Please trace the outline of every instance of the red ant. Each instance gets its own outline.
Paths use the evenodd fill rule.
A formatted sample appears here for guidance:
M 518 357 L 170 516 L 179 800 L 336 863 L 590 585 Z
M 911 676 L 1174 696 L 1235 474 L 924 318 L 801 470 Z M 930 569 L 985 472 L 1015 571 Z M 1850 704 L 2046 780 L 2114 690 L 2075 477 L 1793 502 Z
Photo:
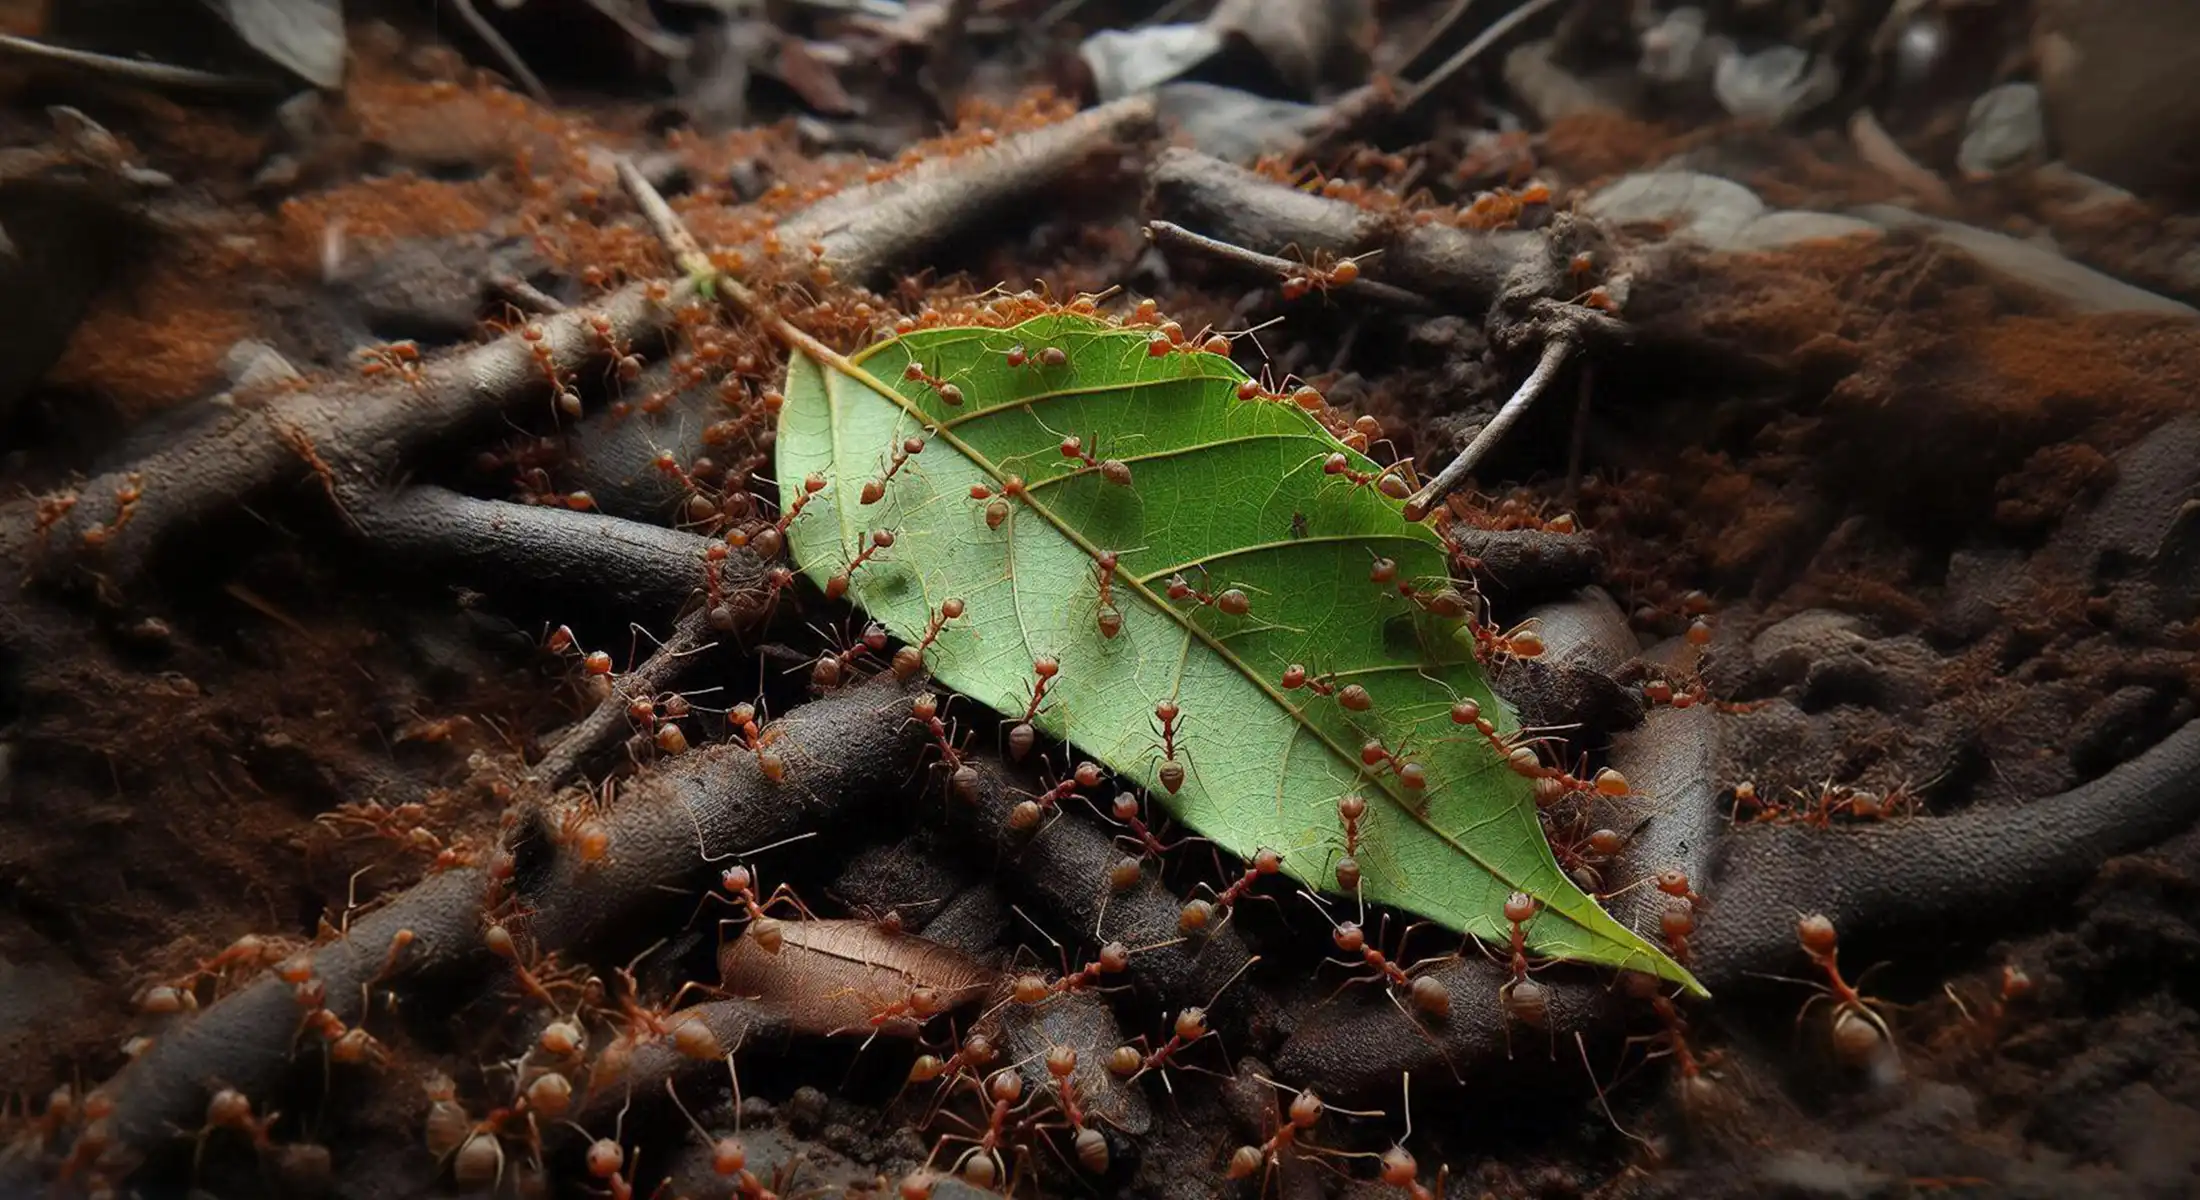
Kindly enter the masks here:
M 1468 628 L 1474 638 L 1476 657 L 1486 664 L 1499 655 L 1517 658 L 1537 658 L 1545 652 L 1545 645 L 1539 633 L 1527 627 L 1530 622 L 1525 622 L 1508 632 L 1499 632 L 1495 627 L 1484 625 L 1477 621 L 1469 621 Z
M 1132 949 L 1118 940 L 1102 946 L 1097 958 L 1075 971 L 1064 973 L 1050 983 L 1037 973 L 1020 975 L 1012 981 L 1008 998 L 1019 1005 L 1029 1006 L 1038 1004 L 1054 996 L 1097 986 L 1097 982 L 1103 975 L 1119 975 L 1127 968 Z
M 878 503 L 884 498 L 886 488 L 910 458 L 921 453 L 925 445 L 924 438 L 917 436 L 911 436 L 904 439 L 890 459 L 888 467 L 880 478 L 867 481 L 863 484 L 859 494 L 859 503 L 866 506 Z
M 1514 892 L 1504 901 L 1503 914 L 1510 927 L 1510 977 L 1499 989 L 1499 999 L 1507 1017 L 1508 1058 L 1510 1022 L 1515 1021 L 1536 1028 L 1548 1028 L 1549 990 L 1529 976 L 1530 965 L 1526 954 L 1525 924 L 1536 915 L 1538 906 L 1535 900 L 1524 892 Z
M 266 1152 L 273 1148 L 268 1132 L 280 1114 L 271 1111 L 261 1118 L 254 1119 L 252 1101 L 240 1090 L 225 1087 L 215 1092 L 208 1102 L 205 1121 L 194 1138 L 193 1175 L 195 1179 L 201 1166 L 207 1140 L 215 1131 L 227 1129 L 244 1134 L 258 1151 Z
M 1033 723 L 1040 712 L 1049 686 L 1059 673 L 1060 665 L 1053 656 L 1041 655 L 1033 659 L 1034 686 L 1026 711 L 1010 728 L 1007 738 L 1009 753 L 1014 760 L 1021 761 L 1028 756 L 1036 744 L 1037 733 Z
M 938 610 L 931 616 L 926 631 L 918 643 L 898 649 L 891 660 L 892 669 L 897 679 L 907 680 L 922 672 L 924 665 L 924 654 L 937 640 L 949 621 L 960 618 L 965 611 L 965 602 L 959 598 L 949 597 L 943 601 Z
M 743 543 L 765 560 L 775 559 L 784 547 L 784 533 L 806 508 L 811 499 L 826 488 L 828 482 L 822 474 L 811 473 L 805 477 L 802 489 L 773 524 L 750 536 Z M 768 539 L 764 536 L 767 532 L 772 535 Z
M 982 1085 L 975 1076 L 963 1076 L 987 1106 L 987 1120 L 982 1128 L 950 1113 L 944 1114 L 974 1131 L 974 1135 L 942 1134 L 924 1164 L 926 1170 L 951 1142 L 966 1143 L 971 1147 L 956 1158 L 951 1172 L 973 1186 L 991 1189 L 1008 1171 L 999 1151 L 1010 1117 L 1028 1110 L 1036 1097 L 1025 1098 L 1022 1078 L 1013 1068 L 996 1071 Z M 921 1194 L 930 1194 L 928 1185 Z
M 1045 1060 L 1047 1069 L 1056 1089 L 1055 1104 L 1073 1131 L 1072 1145 L 1081 1166 L 1090 1174 L 1105 1175 L 1110 1167 L 1110 1154 L 1105 1135 L 1087 1125 L 1084 1109 L 1078 1097 L 1074 1078 L 1078 1057 L 1074 1046 L 1056 1045 L 1049 1048 Z
M 1234 912 L 1234 904 L 1245 895 L 1257 880 L 1278 874 L 1282 867 L 1282 856 L 1274 850 L 1261 847 L 1243 870 L 1240 877 L 1219 893 L 1215 893 L 1212 901 L 1195 898 L 1187 901 L 1180 912 L 1178 925 L 1180 932 L 1190 935 L 1206 930 L 1218 909 L 1226 914 Z
M 1162 843 L 1140 816 L 1141 804 L 1132 792 L 1121 792 L 1112 801 L 1111 812 L 1113 821 L 1129 827 L 1142 857 L 1148 855 L 1160 860 L 1167 852 L 1193 842 L 1207 840 L 1194 836 L 1188 836 L 1172 843 Z
M 621 1143 L 623 1120 L 631 1103 L 631 1093 L 626 1104 L 620 1109 L 612 1137 L 595 1139 L 587 1148 L 584 1158 L 585 1168 L 590 1175 L 603 1183 L 610 1200 L 633 1200 L 633 1175 L 638 1169 L 639 1149 L 628 1155 Z
M 1415 1158 L 1402 1144 L 1412 1136 L 1412 1119 L 1410 1099 L 1410 1072 L 1403 1076 L 1402 1088 L 1404 1095 L 1405 1129 L 1400 1138 L 1379 1157 L 1379 1178 L 1382 1183 L 1405 1191 L 1409 1200 L 1437 1200 L 1447 1194 L 1448 1165 L 1440 1165 L 1433 1189 L 1420 1183 L 1418 1177 L 1418 1164 Z
M 362 347 L 353 355 L 359 363 L 359 372 L 363 377 L 372 378 L 385 374 L 394 374 L 418 392 L 424 388 L 424 377 L 419 367 L 420 355 L 417 343 L 408 339 L 372 347 Z
M 943 403 L 951 407 L 960 407 L 964 401 L 964 395 L 960 387 L 928 372 L 920 363 L 911 360 L 904 369 L 904 378 L 913 382 L 921 382 L 934 389 Z
M 891 530 L 879 529 L 873 531 L 863 546 L 843 571 L 831 576 L 824 589 L 828 599 L 839 600 L 847 594 L 853 573 L 881 551 L 891 548 L 895 542 L 895 535 Z
M 1007 821 L 1010 828 L 1019 832 L 1027 832 L 1036 827 L 1046 814 L 1057 810 L 1060 804 L 1082 790 L 1096 789 L 1103 781 L 1104 773 L 1097 764 L 1088 761 L 1077 764 L 1072 773 L 1042 792 L 1018 803 L 1012 808 Z
M 1226 1178 L 1242 1181 L 1259 1172 L 1265 1175 L 1277 1169 L 1287 1152 L 1342 1157 L 1341 1153 L 1304 1140 L 1327 1110 L 1358 1116 L 1377 1116 L 1381 1113 L 1329 1108 L 1313 1089 L 1293 1090 L 1263 1076 L 1255 1076 L 1263 1083 L 1282 1091 L 1292 1091 L 1293 1098 L 1285 1108 L 1274 1132 L 1260 1145 L 1242 1145 L 1233 1154 L 1226 1168 Z
M 1707 1070 L 1716 1060 L 1716 1054 L 1698 1058 L 1688 1043 L 1688 1025 L 1674 1001 L 1655 977 L 1638 972 L 1627 972 L 1624 980 L 1630 993 L 1648 1002 L 1664 1027 L 1659 1033 L 1629 1039 L 1630 1043 L 1641 1041 L 1654 1046 L 1646 1055 L 1646 1061 L 1670 1055 L 1676 1063 L 1674 1085 L 1677 1097 L 1684 1111 L 1694 1115 L 1700 1114 L 1716 1101 L 1717 1087 Z
M 941 702 L 936 694 L 925 691 L 912 700 L 910 719 L 924 726 L 931 734 L 942 761 L 951 770 L 962 765 L 962 752 L 953 743 L 951 729 L 940 716 Z
M 1095 571 L 1098 596 L 1098 608 L 1096 616 L 1096 626 L 1103 637 L 1112 640 L 1122 631 L 1124 617 L 1114 602 L 1112 592 L 1113 580 L 1120 559 L 1114 550 L 1102 550 L 1095 558 Z
M 1355 713 L 1365 713 L 1373 708 L 1373 698 L 1365 687 L 1356 683 L 1340 684 L 1336 673 L 1328 672 L 1318 675 L 1310 675 L 1302 664 L 1293 663 L 1287 666 L 1279 682 L 1284 690 L 1296 690 L 1303 688 L 1316 695 L 1333 698 L 1342 708 Z
M 1366 812 L 1365 798 L 1354 793 L 1340 796 L 1336 805 L 1339 818 L 1343 826 L 1345 843 L 1344 852 L 1335 865 L 1335 877 L 1341 891 L 1358 895 L 1362 880 L 1361 868 L 1357 859 L 1360 837 L 1359 824 Z
M 580 396 L 569 387 L 566 379 L 557 368 L 555 351 L 547 340 L 544 329 L 538 324 L 529 323 L 521 331 L 521 336 L 536 364 L 543 372 L 550 385 L 557 410 L 569 418 L 578 418 L 584 413 Z
M 757 722 L 757 711 L 755 705 L 744 702 L 735 705 L 727 714 L 732 730 L 741 737 L 746 747 L 756 755 L 760 773 L 770 782 L 777 783 L 785 779 L 788 767 L 780 754 L 766 747 L 777 738 L 778 728 L 760 729 Z
M 1860 1066 L 1870 1063 L 1882 1050 L 1892 1053 L 1894 1042 L 1892 1030 L 1877 1010 L 1884 1002 L 1867 998 L 1845 980 L 1838 966 L 1837 932 L 1831 920 L 1820 914 L 1808 914 L 1797 921 L 1797 939 L 1807 957 L 1827 976 L 1827 985 L 1811 985 L 1821 993 L 1806 1002 L 1796 1019 L 1798 1032 L 1814 1005 L 1828 1002 L 1832 1007 L 1831 1035 L 1836 1054 L 1845 1065 Z
M 608 377 L 613 377 L 623 384 L 638 381 L 643 369 L 643 363 L 639 355 L 632 352 L 631 344 L 618 339 L 612 321 L 605 314 L 595 313 L 588 316 L 587 323 L 611 361 L 606 373 Z
M 1427 788 L 1426 770 L 1420 763 L 1407 759 L 1403 741 L 1398 750 L 1393 751 L 1378 738 L 1369 738 L 1363 744 L 1361 751 L 1363 765 L 1370 768 L 1387 765 L 1401 785 L 1410 791 L 1420 792 Z
M 1250 599 L 1242 588 L 1231 587 L 1212 594 L 1192 587 L 1182 574 L 1174 574 L 1166 581 L 1166 594 L 1171 601 L 1191 600 L 1200 605 L 1212 607 L 1230 616 L 1244 616 L 1250 609 Z
M 1132 482 L 1132 472 L 1128 464 L 1117 458 L 1100 459 L 1085 451 L 1081 437 L 1073 435 L 1061 439 L 1060 448 L 1061 457 L 1083 463 L 1082 469 L 1096 470 L 1109 484 L 1128 488 Z
M 1176 724 L 1182 714 L 1179 705 L 1172 700 L 1165 699 L 1155 704 L 1154 717 L 1158 724 L 1159 748 L 1162 760 L 1157 771 L 1157 779 L 1172 796 L 1178 794 L 1185 780 L 1185 768 L 1178 760 L 1176 740 Z
M 970 485 L 969 494 L 972 500 L 985 502 L 983 513 L 988 529 L 998 529 L 1006 521 L 1011 511 L 1009 500 L 1024 498 L 1027 494 L 1027 486 L 1020 475 L 1007 475 L 995 488 L 982 483 Z
M 1348 455 L 1341 451 L 1328 454 L 1323 463 L 1324 475 L 1345 477 L 1355 487 L 1375 486 L 1381 494 L 1395 500 L 1404 500 L 1412 494 L 1412 485 L 1399 465 L 1385 467 L 1376 472 L 1363 472 L 1354 468 Z
M 710 1152 L 713 1174 L 732 1183 L 734 1196 L 747 1200 L 759 1200 L 774 1193 L 766 1189 L 753 1173 L 747 1170 L 747 1151 L 740 1137 L 740 1086 L 729 1056 L 728 1065 L 733 1081 L 732 1095 L 735 1126 L 733 1135 L 714 1140 L 679 1098 L 672 1079 L 666 1078 L 666 1091 L 697 1137 Z
M 1142 1053 L 1137 1047 L 1148 1044 L 1144 1034 L 1111 1052 L 1107 1064 L 1109 1072 L 1129 1084 L 1149 1072 L 1160 1072 L 1164 1087 L 1173 1094 L 1173 1086 L 1166 1071 L 1172 1067 L 1216 1074 L 1206 1069 L 1183 1063 L 1180 1058 L 1186 1050 L 1212 1036 L 1220 1038 L 1207 1024 L 1206 1013 L 1228 988 L 1261 958 L 1253 954 L 1218 987 L 1206 1006 L 1188 1006 L 1178 1011 L 1171 1024 L 1171 1036 L 1159 1049 Z
M 919 1127 L 928 1125 L 948 1096 L 955 1080 L 967 1072 L 974 1075 L 985 1070 L 996 1058 L 997 1054 L 989 1038 L 981 1033 L 973 1032 L 960 1040 L 951 1054 L 944 1059 L 930 1052 L 919 1054 L 913 1062 L 902 1089 L 944 1078 L 949 1080 L 936 1093 Z
M 1364 259 L 1379 254 L 1381 250 L 1374 250 L 1355 256 L 1340 258 L 1326 268 L 1321 265 L 1325 253 L 1317 252 L 1314 261 L 1283 277 L 1280 291 L 1284 301 L 1295 301 L 1316 290 L 1325 294 L 1333 288 L 1347 286 L 1357 281 L 1361 274 L 1359 262 Z
M 874 622 L 867 625 L 860 639 L 855 641 L 845 650 L 822 655 L 812 664 L 811 677 L 812 684 L 821 690 L 830 690 L 838 687 L 853 674 L 857 660 L 867 654 L 883 655 L 890 643 L 888 633 L 884 627 Z
M 1049 346 L 1043 347 L 1035 354 L 1028 353 L 1023 344 L 1019 343 L 1004 351 L 1004 359 L 1010 368 L 1032 367 L 1053 369 L 1065 366 L 1068 362 L 1067 353 L 1059 347 Z
M 804 920 L 815 919 L 790 884 L 782 883 L 761 901 L 756 897 L 754 872 L 750 868 L 736 865 L 722 870 L 720 883 L 724 893 L 707 892 L 696 908 L 698 912 L 713 899 L 729 904 L 744 913 L 748 922 L 746 933 L 766 953 L 777 954 L 783 945 L 783 928 L 778 920 L 768 915 L 768 907 L 782 901 L 791 904 Z M 730 919 L 720 922 L 722 935 L 724 925 L 732 923 Z
M 1425 922 L 1410 926 L 1401 934 L 1398 959 L 1394 959 L 1369 942 L 1362 927 L 1356 921 L 1333 925 L 1332 940 L 1338 950 L 1372 972 L 1354 976 L 1339 987 L 1338 992 L 1358 984 L 1377 983 L 1384 986 L 1386 993 L 1403 1014 L 1410 1015 L 1398 1000 L 1394 989 L 1404 989 L 1413 1009 L 1433 1019 L 1441 1020 L 1449 1015 L 1451 1002 L 1449 990 L 1441 981 L 1423 973 L 1449 959 L 1430 959 L 1419 962 L 1410 968 L 1400 966 L 1406 941 Z M 1305 898 L 1327 917 L 1327 911 L 1311 894 L 1302 891 L 1300 895 Z

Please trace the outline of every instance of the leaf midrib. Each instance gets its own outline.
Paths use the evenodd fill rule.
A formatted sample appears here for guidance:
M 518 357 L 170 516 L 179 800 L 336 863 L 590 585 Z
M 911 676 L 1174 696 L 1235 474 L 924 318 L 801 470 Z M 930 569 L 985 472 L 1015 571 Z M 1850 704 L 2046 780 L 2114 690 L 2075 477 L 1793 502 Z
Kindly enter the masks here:
M 1490 877 L 1519 888 L 1525 885 L 1438 826 L 1395 790 L 1394 781 L 1370 774 L 1356 753 L 1337 744 L 1327 733 L 1309 722 L 1280 692 L 1207 631 L 1167 604 L 1141 581 L 1123 575 L 1121 583 L 1203 643 L 1267 696 L 1272 702 L 1361 777 L 1383 791 L 1393 804 L 1428 832 L 1482 868 Z M 886 386 L 857 362 L 811 338 L 809 353 L 913 416 L 997 482 L 1006 480 L 997 466 L 956 435 L 948 425 L 932 421 L 927 414 L 896 389 Z M 1035 512 L 1090 557 L 1097 559 L 1100 550 L 1043 505 L 1034 502 L 1027 496 L 1023 506 Z M 1558 912 L 1566 921 L 1593 937 L 1599 935 L 1576 915 L 1554 905 L 1545 910 Z M 1161 379 L 1116 386 L 1107 390 L 1124 390 L 1178 381 Z M 839 421 L 834 421 L 833 445 L 836 463 L 840 461 Z M 1009 406 L 996 405 L 962 416 L 962 422 Z M 828 383 L 828 414 L 838 416 Z M 866 358 L 894 342 L 888 341 L 864 353 Z

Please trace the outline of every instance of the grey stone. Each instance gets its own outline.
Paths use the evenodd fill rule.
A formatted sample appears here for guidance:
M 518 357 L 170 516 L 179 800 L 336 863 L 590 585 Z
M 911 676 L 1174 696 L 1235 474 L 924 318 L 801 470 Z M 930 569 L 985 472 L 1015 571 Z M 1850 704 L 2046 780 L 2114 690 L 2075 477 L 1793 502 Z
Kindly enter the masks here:
M 1326 110 L 1318 106 L 1265 98 L 1232 88 L 1197 82 L 1173 82 L 1154 89 L 1157 110 L 1163 122 L 1185 133 L 1199 152 L 1244 165 L 1266 153 L 1283 152 L 1298 144 L 1304 134 L 1322 119 Z
M 342 86 L 347 50 L 341 0 L 222 0 L 213 7 L 255 51 L 317 86 L 332 89 Z
M 1730 45 L 1722 39 L 1706 37 L 1707 18 L 1703 9 L 1691 4 L 1672 9 L 1657 24 L 1640 34 L 1638 70 L 1646 77 L 1660 83 L 1672 84 L 1708 77 Z
M 1107 102 L 1158 87 L 1203 63 L 1221 49 L 1224 35 L 1204 24 L 1153 25 L 1137 30 L 1106 30 L 1088 37 L 1079 47 L 1079 55 L 1092 72 L 1097 99 Z
M 1729 180 L 1693 171 L 1662 171 L 1631 174 L 1603 188 L 1585 204 L 1584 211 L 1592 217 L 1620 223 L 1668 222 L 1676 236 L 1688 236 L 1718 247 L 1726 243 L 1766 211 L 1766 206 L 1749 188 Z
M 1800 681 L 1814 664 L 1849 655 L 1862 655 L 1870 644 L 1864 633 L 1865 623 L 1856 616 L 1823 609 L 1812 609 L 1793 615 L 1761 631 L 1752 641 L 1751 652 L 1757 684 L 1770 692 Z
M 1544 125 L 1568 116 L 1625 110 L 1629 99 L 1612 88 L 1602 87 L 1571 72 L 1551 61 L 1552 41 L 1545 39 L 1522 44 L 1506 54 L 1501 72 L 1506 86 Z
M 1749 54 L 1733 52 L 1720 59 L 1713 73 L 1713 91 L 1724 108 L 1733 116 L 1776 124 L 1806 113 L 1832 97 L 1840 88 L 1839 75 L 1825 58 L 1791 46 L 1779 45 Z
M 1991 175 L 2020 165 L 2039 156 L 2044 140 L 2044 125 L 2039 87 L 2030 83 L 2009 83 L 1990 90 L 1973 102 L 1968 114 L 1965 133 L 1957 157 L 1958 168 L 1974 176 Z

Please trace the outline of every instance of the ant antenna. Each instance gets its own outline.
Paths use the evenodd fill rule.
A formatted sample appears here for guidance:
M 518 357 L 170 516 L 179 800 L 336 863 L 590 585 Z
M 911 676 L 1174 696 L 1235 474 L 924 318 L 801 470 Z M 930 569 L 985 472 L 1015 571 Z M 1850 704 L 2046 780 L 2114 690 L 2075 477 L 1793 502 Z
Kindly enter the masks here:
M 1412 1137 L 1412 1115 L 1410 1095 L 1411 1074 L 1409 1070 L 1402 1073 L 1402 1092 L 1405 1126 L 1404 1132 L 1398 1140 L 1401 1145 Z
M 1211 1008 L 1218 1001 L 1221 994 L 1226 990 L 1253 965 L 1261 960 L 1261 955 L 1255 954 L 1249 956 L 1232 975 L 1221 984 L 1210 999 L 1206 1007 Z

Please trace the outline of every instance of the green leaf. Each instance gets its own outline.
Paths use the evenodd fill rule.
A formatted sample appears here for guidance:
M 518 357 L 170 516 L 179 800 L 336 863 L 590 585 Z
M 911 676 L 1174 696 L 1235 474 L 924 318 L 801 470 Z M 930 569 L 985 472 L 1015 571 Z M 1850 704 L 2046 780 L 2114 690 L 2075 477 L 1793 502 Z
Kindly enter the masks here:
M 1646 971 L 1700 990 L 1688 973 L 1604 912 L 1560 871 L 1542 834 L 1529 782 L 1509 769 L 1485 739 L 1451 721 L 1453 702 L 1472 698 L 1503 733 L 1517 724 L 1483 679 L 1461 620 L 1436 616 L 1369 576 L 1378 556 L 1426 595 L 1448 586 L 1444 545 L 1429 528 L 1403 521 L 1398 501 L 1323 468 L 1339 452 L 1357 472 L 1379 471 L 1290 401 L 1237 398 L 1247 375 L 1226 356 L 1181 349 L 1150 356 L 1152 332 L 1058 311 L 1007 329 L 946 327 L 891 338 L 850 359 L 794 354 L 776 443 L 783 504 L 792 504 L 813 472 L 829 481 L 788 529 L 796 564 L 820 585 L 846 572 L 850 597 L 901 639 L 917 642 L 942 599 L 962 597 L 967 610 L 926 652 L 939 681 L 1013 719 L 1026 711 L 1039 655 L 1060 663 L 1034 724 L 1145 787 L 1187 825 L 1239 856 L 1275 848 L 1291 875 L 1330 892 L 1345 840 L 1336 800 L 1351 791 L 1368 798 L 1358 849 L 1364 895 L 1496 943 L 1510 939 L 1501 906 L 1515 889 L 1540 901 L 1527 935 L 1532 953 Z M 1290 663 L 1364 687 L 1374 704 L 1364 712 L 1280 682 Z M 1161 786 L 1157 702 L 1177 703 L 1176 754 L 1187 775 L 1176 795 Z M 1409 791 L 1389 763 L 1363 769 L 1361 750 L 1372 737 L 1424 769 L 1427 787 Z M 1242 616 L 1165 593 L 1177 573 L 1210 596 L 1235 587 L 1251 601 Z M 1104 550 L 1119 556 L 1111 593 L 1121 632 L 1103 637 L 1096 556 Z M 1013 475 L 1028 487 L 994 529 L 972 485 L 996 491 Z M 926 438 L 868 506 L 859 502 L 865 482 L 884 479 L 896 452 L 912 435 Z M 1127 487 L 1061 449 L 1073 435 L 1092 456 L 1129 466 Z M 876 529 L 892 531 L 892 544 L 849 572 Z M 962 404 L 947 405 L 936 382 L 959 387 Z

